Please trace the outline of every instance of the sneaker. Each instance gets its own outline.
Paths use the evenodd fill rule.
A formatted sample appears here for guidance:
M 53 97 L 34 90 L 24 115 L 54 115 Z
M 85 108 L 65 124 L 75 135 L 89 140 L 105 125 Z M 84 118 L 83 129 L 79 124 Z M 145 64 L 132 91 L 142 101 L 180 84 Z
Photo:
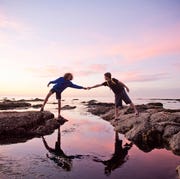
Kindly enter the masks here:
M 139 112 L 137 112 L 139 111 L 135 112 L 135 116 L 139 116 Z

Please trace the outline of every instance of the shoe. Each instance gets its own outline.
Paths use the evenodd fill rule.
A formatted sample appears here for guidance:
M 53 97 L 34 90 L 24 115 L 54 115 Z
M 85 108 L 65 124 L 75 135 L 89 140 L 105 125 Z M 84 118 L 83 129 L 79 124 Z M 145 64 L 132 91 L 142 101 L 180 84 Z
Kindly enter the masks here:
M 61 116 L 59 116 L 56 120 L 59 122 L 67 122 L 68 120 Z
M 139 116 L 139 112 L 137 112 L 139 111 L 135 112 L 135 116 Z

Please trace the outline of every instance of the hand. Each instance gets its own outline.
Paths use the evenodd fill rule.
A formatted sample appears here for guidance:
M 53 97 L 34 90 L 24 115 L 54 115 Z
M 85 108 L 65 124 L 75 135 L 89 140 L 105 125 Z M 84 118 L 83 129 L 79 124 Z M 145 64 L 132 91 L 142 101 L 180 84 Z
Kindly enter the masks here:
M 49 87 L 50 83 L 49 84 L 48 82 L 47 87 Z
M 129 92 L 129 88 L 127 86 L 126 88 L 127 92 Z
M 89 89 L 87 87 L 83 87 L 84 91 L 85 90 Z
M 92 89 L 90 88 L 92 87 L 87 87 L 88 90 Z

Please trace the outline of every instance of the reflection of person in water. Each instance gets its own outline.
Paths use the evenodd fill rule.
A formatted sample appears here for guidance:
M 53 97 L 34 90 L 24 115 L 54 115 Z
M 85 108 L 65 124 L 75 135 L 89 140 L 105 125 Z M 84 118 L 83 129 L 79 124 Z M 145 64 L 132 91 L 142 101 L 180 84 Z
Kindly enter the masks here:
M 48 155 L 47 153 L 47 157 L 54 161 L 59 166 L 63 168 L 64 170 L 69 171 L 71 170 L 72 166 L 72 159 L 76 158 L 76 156 L 67 156 L 63 151 L 61 148 L 61 139 L 60 126 L 58 129 L 58 133 L 57 140 L 55 144 L 55 148 L 53 148 L 49 147 L 44 137 L 42 137 L 42 138 L 44 145 L 46 148 L 52 155 Z
M 131 144 L 126 143 L 122 148 L 122 140 L 119 139 L 118 132 L 115 132 L 115 148 L 114 153 L 111 159 L 107 160 L 105 160 L 95 159 L 96 162 L 100 162 L 104 164 L 105 166 L 105 173 L 106 175 L 110 175 L 112 171 L 119 167 L 125 162 L 127 161 L 127 157 L 126 157 L 128 153 L 128 151 L 132 146 L 134 144 L 130 143 Z

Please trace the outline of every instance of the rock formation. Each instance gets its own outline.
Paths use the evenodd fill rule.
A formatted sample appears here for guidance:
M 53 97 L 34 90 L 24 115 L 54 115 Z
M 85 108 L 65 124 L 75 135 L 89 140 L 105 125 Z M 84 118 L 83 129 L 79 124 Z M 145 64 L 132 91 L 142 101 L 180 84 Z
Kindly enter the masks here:
M 92 102 L 92 101 L 86 105 L 88 105 L 88 111 L 103 118 L 104 119 L 110 121 L 115 128 L 115 130 L 125 135 L 127 139 L 133 142 L 143 151 L 148 152 L 155 148 L 165 148 L 169 150 L 172 150 L 174 154 L 180 155 L 180 110 L 164 109 L 162 103 L 151 103 L 139 105 L 136 106 L 140 113 L 139 116 L 135 116 L 132 109 L 125 107 L 121 109 L 118 121 L 113 121 L 114 115 L 114 105 L 106 103 L 97 103 L 96 101 Z
M 47 135 L 53 133 L 54 130 L 59 127 L 59 123 L 54 119 L 54 114 L 51 113 L 46 111 L 45 112 L 33 111 L 28 111 L 26 112 L 0 112 L 0 144 L 5 144 L 12 143 L 21 142 L 25 141 L 34 137 L 39 137 L 43 135 Z

